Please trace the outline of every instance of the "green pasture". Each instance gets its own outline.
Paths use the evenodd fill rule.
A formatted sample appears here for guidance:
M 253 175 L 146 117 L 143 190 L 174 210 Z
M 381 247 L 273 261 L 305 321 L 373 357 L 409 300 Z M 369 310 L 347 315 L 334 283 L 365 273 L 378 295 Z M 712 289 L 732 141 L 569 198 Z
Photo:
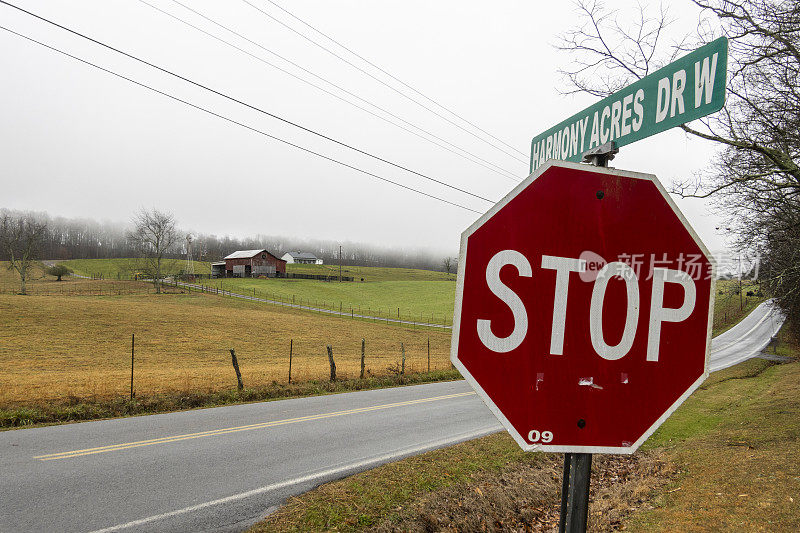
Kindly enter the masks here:
M 342 266 L 342 275 L 355 278 L 353 282 L 283 279 L 252 279 L 248 278 L 200 279 L 197 283 L 229 291 L 317 307 L 347 310 L 353 309 L 354 313 L 396 318 L 399 310 L 400 318 L 448 323 L 452 320 L 455 290 L 455 274 L 416 269 L 346 266 Z M 75 273 L 88 276 L 101 274 L 105 279 L 130 279 L 140 268 L 140 259 L 85 259 L 64 261 Z M 317 265 L 289 264 L 287 272 L 324 275 L 339 275 L 339 265 Z M 165 273 L 177 273 L 185 267 L 185 260 L 166 260 Z M 195 273 L 207 275 L 210 271 L 210 263 L 195 262 Z
M 131 279 L 133 275 L 145 269 L 143 259 L 131 258 L 118 258 L 116 259 L 79 259 L 63 261 L 61 263 L 69 267 L 77 274 L 87 276 L 101 276 L 106 279 Z M 168 275 L 182 271 L 186 265 L 185 259 L 164 259 L 162 265 L 163 271 Z M 195 274 L 210 274 L 210 263 L 194 261 Z
M 357 281 L 363 280 L 367 282 L 386 281 L 455 281 L 455 274 L 448 274 L 444 272 L 417 269 L 401 268 L 367 267 L 343 265 L 341 269 L 342 276 L 352 277 Z M 321 275 L 339 275 L 339 266 L 334 264 L 328 265 L 287 264 L 287 273 L 297 273 Z
M 346 282 L 291 279 L 228 278 L 224 279 L 199 280 L 203 285 L 220 288 L 232 292 L 279 300 L 285 302 L 345 311 L 374 316 L 417 320 L 450 323 L 452 318 L 455 292 L 455 281 L 362 281 Z

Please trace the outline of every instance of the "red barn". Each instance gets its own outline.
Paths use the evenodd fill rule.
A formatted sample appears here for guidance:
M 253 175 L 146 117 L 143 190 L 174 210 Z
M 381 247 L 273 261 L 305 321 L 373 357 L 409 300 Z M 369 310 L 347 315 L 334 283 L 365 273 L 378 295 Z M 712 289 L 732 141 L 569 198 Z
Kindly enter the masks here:
M 286 273 L 286 262 L 264 249 L 262 250 L 251 250 L 237 251 L 225 257 L 225 277 L 252 277 L 263 276 L 274 277 L 278 273 Z

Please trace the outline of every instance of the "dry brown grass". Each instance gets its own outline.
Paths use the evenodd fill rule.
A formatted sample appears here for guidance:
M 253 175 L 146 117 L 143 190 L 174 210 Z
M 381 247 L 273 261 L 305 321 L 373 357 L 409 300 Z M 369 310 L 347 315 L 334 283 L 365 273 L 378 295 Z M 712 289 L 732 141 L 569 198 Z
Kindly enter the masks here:
M 478 531 L 555 531 L 558 525 L 561 482 L 562 454 L 534 454 L 523 452 L 505 432 L 378 467 L 342 480 L 323 485 L 306 494 L 292 498 L 281 508 L 251 530 L 260 533 L 283 531 L 375 531 L 379 532 Z M 642 507 L 648 507 L 654 494 L 677 474 L 674 465 L 649 453 L 630 456 L 595 455 L 592 474 L 590 516 L 590 531 L 605 531 L 621 529 L 624 518 Z
M 107 280 L 92 280 L 66 276 L 59 282 L 53 277 L 45 274 L 44 265 L 36 264 L 29 276 L 26 288 L 28 295 L 55 295 L 60 296 L 99 295 L 147 294 L 155 292 L 152 284 L 138 282 Z M 8 269 L 8 262 L 0 262 L 0 294 L 17 295 L 20 291 L 19 275 L 14 271 Z
M 562 465 L 561 455 L 548 454 L 536 461 L 526 460 L 510 463 L 499 472 L 483 472 L 473 475 L 468 482 L 456 484 L 445 490 L 435 492 L 416 501 L 399 516 L 387 519 L 369 530 L 378 532 L 477 531 L 531 531 L 550 532 L 558 529 Z M 648 506 L 654 492 L 668 482 L 677 472 L 673 464 L 659 460 L 650 453 L 631 456 L 596 455 L 593 459 L 589 531 L 609 531 L 621 529 L 624 518 L 642 506 Z
M 124 294 L 125 282 L 55 281 L 43 280 L 33 283 L 33 296 L 0 294 L 0 392 L 0 405 L 14 405 L 79 398 L 105 398 L 129 392 L 131 332 L 136 334 L 135 390 L 140 394 L 180 391 L 212 391 L 236 386 L 228 349 L 235 348 L 246 387 L 287 381 L 289 341 L 294 340 L 293 381 L 323 379 L 329 374 L 325 344 L 332 344 L 339 377 L 358 377 L 361 339 L 366 338 L 367 369 L 374 375 L 387 374 L 387 368 L 400 360 L 400 342 L 406 344 L 406 372 L 424 371 L 427 367 L 426 338 L 431 337 L 431 369 L 449 368 L 449 333 L 417 330 L 318 315 L 207 295 L 189 294 Z M 147 290 L 147 284 L 128 282 L 130 287 Z M 60 287 L 70 284 L 73 290 L 60 294 Z M 119 293 L 109 287 L 120 284 Z

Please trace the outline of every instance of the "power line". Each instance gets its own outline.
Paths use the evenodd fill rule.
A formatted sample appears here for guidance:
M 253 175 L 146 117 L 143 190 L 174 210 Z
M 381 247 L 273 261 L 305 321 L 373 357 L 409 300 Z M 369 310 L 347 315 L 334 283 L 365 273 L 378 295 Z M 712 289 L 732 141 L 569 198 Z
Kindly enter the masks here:
M 146 0 L 137 0 L 141 3 L 228 46 L 319 90 L 388 123 L 452 153 L 466 159 L 506 178 L 518 181 L 513 172 L 472 153 L 423 128 L 412 123 L 392 112 L 307 69 L 301 65 L 279 54 L 257 42 L 185 4 L 177 0 L 171 1 L 211 23 L 265 51 L 358 100 L 383 112 L 413 128 L 417 129 L 451 147 L 444 146 L 440 143 L 392 121 L 387 118 L 346 99 L 328 90 L 234 44 L 150 3 Z
M 270 3 L 296 20 L 340 47 L 371 66 L 427 100 L 495 140 L 524 157 L 528 157 L 528 155 L 505 142 L 484 129 L 448 108 L 392 74 L 368 59 L 312 25 L 283 7 L 272 0 L 265 0 Z
M 10 6 L 37 19 L 48 23 L 61 29 L 139 62 L 217 95 L 292 126 L 354 151 L 436 183 L 490 203 L 496 203 L 493 201 L 447 183 L 436 179 L 355 147 L 324 134 L 259 108 L 176 73 L 121 50 L 36 14 L 14 5 L 4 0 L 0 0 L 0 3 Z
M 527 159 L 523 159 L 490 142 L 467 129 L 427 106 L 423 103 L 411 97 L 367 71 L 333 51 L 283 22 L 262 9 L 256 6 L 248 0 L 241 0 L 246 4 L 306 40 L 337 58 L 403 97 L 423 108 L 470 135 L 494 148 L 499 151 L 521 162 L 528 163 Z
M 25 39 L 48 49 L 117 77 L 183 104 L 249 130 L 284 144 L 369 176 L 402 188 L 442 202 L 474 213 L 481 214 L 481 212 L 462 205 L 408 186 L 354 166 L 312 150 L 270 134 L 256 128 L 235 120 L 151 86 L 101 66 L 13 30 L 4 26 L 0 25 L 0 29 Z M 8 2 L 1 1 L 0 2 L 6 4 Z
M 418 133 L 343 97 L 293 73 L 228 41 L 201 28 L 144 0 L 137 1 L 216 40 L 321 91 L 388 123 L 452 153 L 468 160 L 502 176 L 507 179 L 519 181 L 512 172 L 471 153 L 412 123 L 326 79 L 237 32 L 225 26 L 188 6 L 174 0 L 173 2 L 233 34 L 247 41 L 284 61 L 353 97 L 358 99 L 439 140 L 460 151 L 454 150 Z

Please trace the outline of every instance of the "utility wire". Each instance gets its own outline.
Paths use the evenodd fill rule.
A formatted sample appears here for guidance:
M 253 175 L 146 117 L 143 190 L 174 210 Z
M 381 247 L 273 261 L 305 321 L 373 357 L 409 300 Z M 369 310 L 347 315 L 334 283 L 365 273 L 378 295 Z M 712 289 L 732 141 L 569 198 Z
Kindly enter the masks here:
M 12 4 L 4 0 L 0 0 L 0 3 L 10 6 L 37 19 L 54 26 L 146 65 L 236 103 L 307 132 L 366 156 L 419 176 L 436 183 L 490 203 L 496 202 L 431 177 L 355 147 L 324 134 L 259 108 L 176 73 L 109 45 L 62 25 Z
M 369 176 L 396 186 L 471 212 L 481 214 L 481 212 L 462 205 L 397 182 L 338 160 L 265 132 L 256 128 L 235 120 L 146 84 L 104 67 L 18 32 L 4 26 L 0 25 L 0 29 L 25 39 L 46 48 L 134 84 L 203 112 L 267 137 L 276 141 Z M 1 3 L 8 4 L 3 0 Z
M 307 69 L 301 65 L 281 55 L 189 6 L 176 0 L 171 1 L 189 11 L 211 23 L 288 63 L 319 80 L 330 85 L 356 99 L 385 113 L 411 127 L 421 131 L 441 142 L 437 142 L 390 120 L 385 117 L 348 100 L 328 90 L 238 46 L 150 3 L 146 0 L 137 0 L 141 3 L 163 14 L 253 58 L 321 91 L 334 97 L 392 125 L 410 133 L 426 141 L 512 180 L 520 181 L 512 172 L 472 153 L 423 128 L 412 123 L 384 108 Z M 445 143 L 451 147 L 444 146 L 440 143 Z
M 272 0 L 265 0 L 299 22 L 340 47 L 384 74 L 399 83 L 433 104 L 461 120 L 524 157 L 528 157 L 528 155 L 505 142 L 484 129 L 448 108 L 392 74 L 347 46 L 315 27 L 298 16 L 294 14 Z
M 278 19 L 262 9 L 256 6 L 248 0 L 242 0 L 243 2 L 294 33 L 366 75 L 400 95 L 437 116 L 470 135 L 499 151 L 521 162 L 528 163 L 527 159 L 523 159 L 512 153 L 490 142 L 455 122 L 421 102 L 411 97 L 345 58 Z

